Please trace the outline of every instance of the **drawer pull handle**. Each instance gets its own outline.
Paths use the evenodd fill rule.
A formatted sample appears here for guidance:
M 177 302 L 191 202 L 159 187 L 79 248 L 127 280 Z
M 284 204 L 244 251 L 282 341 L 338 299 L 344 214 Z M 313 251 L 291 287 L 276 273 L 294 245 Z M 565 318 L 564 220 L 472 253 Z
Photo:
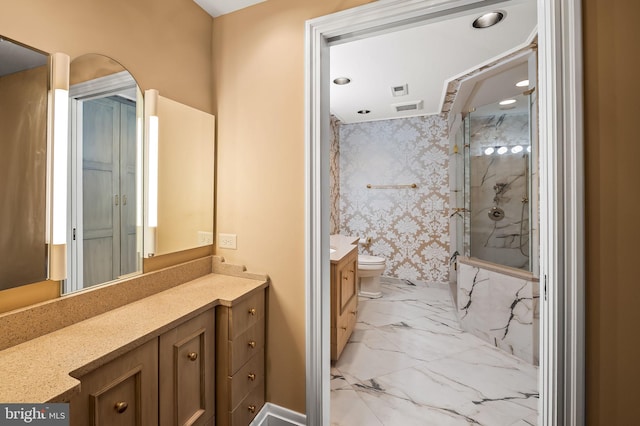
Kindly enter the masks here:
M 256 310 L 255 308 L 250 308 L 248 311 L 249 314 L 253 316 L 255 316 L 257 311 Z
M 347 327 L 339 327 L 343 330 L 346 331 L 347 329 Z
M 258 408 L 254 405 L 249 405 L 248 407 L 248 411 L 253 414 L 254 413 L 256 412 L 256 408 Z
M 351 311 L 351 314 L 356 315 L 357 314 L 357 310 L 353 311 Z
M 349 280 L 349 277 L 348 276 L 344 276 L 343 279 L 344 280 Z
M 249 341 L 248 344 L 249 347 L 254 348 L 256 347 L 256 342 L 254 341 Z
M 124 413 L 127 409 L 128 407 L 128 403 L 123 401 L 119 402 L 117 402 L 114 407 L 115 410 L 120 414 Z
M 255 381 L 256 377 L 257 376 L 253 373 L 249 373 L 248 375 L 248 379 L 252 381 Z
M 187 354 L 187 356 L 190 361 L 194 361 L 197 360 L 198 356 L 198 354 L 194 352 L 191 352 Z

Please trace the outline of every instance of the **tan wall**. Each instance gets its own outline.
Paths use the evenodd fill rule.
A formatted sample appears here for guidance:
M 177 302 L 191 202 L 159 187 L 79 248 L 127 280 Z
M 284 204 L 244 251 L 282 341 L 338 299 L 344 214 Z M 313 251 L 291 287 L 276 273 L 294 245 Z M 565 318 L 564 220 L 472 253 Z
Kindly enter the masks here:
M 267 367 L 267 400 L 300 412 L 305 412 L 305 369 L 304 196 L 304 26 L 305 20 L 368 2 L 363 0 L 270 0 L 256 6 L 214 19 L 214 75 L 216 96 L 217 136 L 217 162 L 216 232 L 237 233 L 238 250 L 215 250 L 229 261 L 247 264 L 252 270 L 267 272 L 272 280 L 269 296 Z
M 638 247 L 640 240 L 640 228 L 636 223 L 640 215 L 640 201 L 638 186 L 640 182 L 640 140 L 638 124 L 640 83 L 637 76 L 640 65 L 640 33 L 636 19 L 640 12 L 640 4 L 635 0 L 583 0 L 584 20 L 586 167 L 586 199 L 587 247 L 586 256 L 587 410 L 587 425 L 637 425 L 638 384 L 640 380 L 640 282 L 638 266 Z
M 48 280 L 10 289 L 0 292 L 0 314 L 29 305 L 54 299 L 60 296 L 60 282 Z
M 191 0 L 121 0 L 99 1 L 73 0 L 44 1 L 38 0 L 16 0 L 3 4 L 0 16 L 0 34 L 49 53 L 58 52 L 66 53 L 73 59 L 86 53 L 99 53 L 113 58 L 129 70 L 143 90 L 158 89 L 162 95 L 207 112 L 211 112 L 212 102 L 211 79 L 211 36 L 212 18 Z

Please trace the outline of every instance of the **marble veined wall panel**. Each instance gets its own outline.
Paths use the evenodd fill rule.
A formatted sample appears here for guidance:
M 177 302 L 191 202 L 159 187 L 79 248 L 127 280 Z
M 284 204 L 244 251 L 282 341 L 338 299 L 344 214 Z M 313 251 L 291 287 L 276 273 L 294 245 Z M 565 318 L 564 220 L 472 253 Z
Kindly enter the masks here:
M 530 180 L 529 139 L 528 114 L 522 114 L 471 118 L 470 123 L 471 128 L 470 189 L 470 256 L 502 265 L 529 270 L 530 266 L 530 198 L 529 192 Z M 490 219 L 489 214 L 495 206 L 503 210 L 504 217 L 497 221 Z M 510 149 L 502 155 L 497 153 L 497 148 L 502 146 Z M 523 150 L 518 153 L 513 153 L 509 150 L 518 144 Z M 489 147 L 494 147 L 496 151 L 487 156 L 483 151 Z
M 330 234 L 332 235 L 341 233 L 339 226 L 340 220 L 339 202 L 340 196 L 340 183 L 339 179 L 340 173 L 339 157 L 340 153 L 339 132 L 339 127 L 340 123 L 338 119 L 332 115 L 330 121 L 330 126 L 331 130 L 330 137 L 330 144 L 329 163 L 330 171 L 329 176 L 330 196 Z
M 539 282 L 531 278 L 519 277 L 460 262 L 458 266 L 457 295 L 457 305 L 460 324 L 463 329 L 508 352 L 530 363 L 538 365 L 539 335 Z

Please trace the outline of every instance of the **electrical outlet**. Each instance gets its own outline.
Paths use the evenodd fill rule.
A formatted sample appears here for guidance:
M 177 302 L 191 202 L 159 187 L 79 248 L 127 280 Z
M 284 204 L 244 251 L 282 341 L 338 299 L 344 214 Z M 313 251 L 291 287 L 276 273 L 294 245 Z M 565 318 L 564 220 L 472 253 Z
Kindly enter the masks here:
M 198 239 L 198 245 L 202 246 L 207 245 L 209 245 L 213 244 L 213 232 L 202 231 L 198 231 L 197 233 Z
M 237 249 L 237 235 L 235 234 L 228 234 L 220 233 L 219 236 L 219 240 L 218 244 L 219 248 L 233 249 Z

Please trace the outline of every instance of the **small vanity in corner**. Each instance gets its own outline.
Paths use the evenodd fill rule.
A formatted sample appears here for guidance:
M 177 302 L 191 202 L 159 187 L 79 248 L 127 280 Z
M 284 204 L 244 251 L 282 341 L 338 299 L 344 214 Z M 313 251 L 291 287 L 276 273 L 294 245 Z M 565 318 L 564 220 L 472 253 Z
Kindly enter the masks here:
M 119 425 L 248 425 L 265 403 L 264 355 L 266 295 L 269 279 L 266 275 L 248 273 L 241 267 L 225 264 L 219 257 L 208 257 L 120 282 L 96 288 L 0 316 L 2 330 L 12 330 L 0 338 L 0 363 L 3 367 L 3 379 L 0 383 L 0 401 L 20 403 L 70 402 L 71 425 L 115 424 Z
M 339 235 L 330 235 L 330 252 L 331 306 L 331 361 L 337 361 L 353 331 L 357 320 L 358 304 L 358 238 Z

